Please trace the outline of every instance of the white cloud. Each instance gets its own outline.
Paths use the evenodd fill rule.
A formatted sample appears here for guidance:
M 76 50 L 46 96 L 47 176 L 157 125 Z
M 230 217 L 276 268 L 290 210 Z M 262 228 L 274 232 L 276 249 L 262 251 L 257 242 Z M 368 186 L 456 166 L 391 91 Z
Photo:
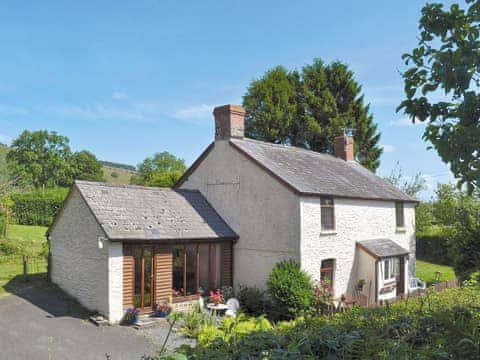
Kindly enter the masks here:
M 414 124 L 411 119 L 408 117 L 402 117 L 404 118 L 400 118 L 392 120 L 389 123 L 390 126 L 399 127 L 405 127 L 424 126 L 426 122 L 422 122 L 416 119 Z
M 129 98 L 128 95 L 119 91 L 114 91 L 111 96 L 113 100 L 127 100 Z
M 139 122 L 152 122 L 157 120 L 163 116 L 158 107 L 153 105 L 147 106 L 143 103 L 137 103 L 114 106 L 98 103 L 96 104 L 86 104 L 82 105 L 70 104 L 62 104 L 40 108 L 39 111 L 48 115 L 79 120 L 95 121 L 100 120 L 136 121 Z
M 213 111 L 214 105 L 201 104 L 199 105 L 195 105 L 177 109 L 173 112 L 172 117 L 183 120 L 197 120 L 204 119 L 211 116 Z
M 385 144 L 380 146 L 383 148 L 385 154 L 386 153 L 391 153 L 395 151 L 395 147 L 392 145 Z
M 30 112 L 25 108 L 4 104 L 0 104 L 0 115 L 9 116 L 19 116 L 26 115 Z

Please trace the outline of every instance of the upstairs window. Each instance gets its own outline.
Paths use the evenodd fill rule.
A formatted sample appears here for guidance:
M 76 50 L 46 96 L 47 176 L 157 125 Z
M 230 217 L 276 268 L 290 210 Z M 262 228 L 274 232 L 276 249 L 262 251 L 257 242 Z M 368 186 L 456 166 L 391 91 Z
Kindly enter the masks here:
M 334 268 L 335 260 L 333 259 L 326 259 L 321 262 L 320 276 L 320 280 L 327 283 L 329 287 L 333 289 L 334 273 Z
M 321 231 L 323 232 L 327 232 L 334 231 L 335 229 L 334 203 L 333 198 L 327 198 L 323 197 L 320 199 L 321 211 Z
M 404 213 L 404 203 L 402 202 L 397 202 L 395 203 L 396 213 L 396 227 L 398 228 L 402 228 L 405 226 Z

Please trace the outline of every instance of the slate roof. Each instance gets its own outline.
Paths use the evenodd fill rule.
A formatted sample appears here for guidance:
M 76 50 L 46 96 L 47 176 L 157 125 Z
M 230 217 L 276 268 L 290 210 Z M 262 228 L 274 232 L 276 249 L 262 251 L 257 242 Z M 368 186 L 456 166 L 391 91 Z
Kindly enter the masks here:
M 82 181 L 76 181 L 75 185 L 110 240 L 233 240 L 238 237 L 207 201 L 199 191 L 193 190 L 175 190 L 163 188 L 119 185 Z
M 405 249 L 393 241 L 389 239 L 376 239 L 372 240 L 368 240 L 357 242 L 357 244 L 371 254 L 378 258 L 383 258 L 396 256 L 405 255 L 409 253 L 409 251 Z
M 298 193 L 309 195 L 327 195 L 339 197 L 368 199 L 393 200 L 412 202 L 417 201 L 403 193 L 389 182 L 379 177 L 355 161 L 347 161 L 328 154 L 316 152 L 296 147 L 268 143 L 245 138 L 243 139 L 231 139 L 229 143 Z

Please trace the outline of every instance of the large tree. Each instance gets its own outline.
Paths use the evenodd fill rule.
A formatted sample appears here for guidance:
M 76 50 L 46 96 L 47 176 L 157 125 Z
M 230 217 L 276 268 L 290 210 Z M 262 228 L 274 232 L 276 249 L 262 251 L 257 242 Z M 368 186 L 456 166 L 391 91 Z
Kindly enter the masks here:
M 68 138 L 53 132 L 49 132 L 45 130 L 32 132 L 25 130 L 12 143 L 9 151 L 7 155 L 7 159 L 10 175 L 18 180 L 17 185 L 26 186 L 32 186 L 38 188 L 44 186 L 69 186 L 72 182 L 72 169 L 69 160 L 71 153 Z
M 176 157 L 168 152 L 164 151 L 164 152 L 154 154 L 154 156 L 146 158 L 142 163 L 137 166 L 138 173 L 132 177 L 131 182 L 133 184 L 151 186 L 168 187 L 172 187 L 185 171 L 186 167 L 184 160 Z
M 344 63 L 336 62 L 326 65 L 318 59 L 310 65 L 303 67 L 301 71 L 288 71 L 280 66 L 266 72 L 262 78 L 251 83 L 244 97 L 244 105 L 246 109 L 246 133 L 249 137 L 271 142 L 304 147 L 318 152 L 331 152 L 334 137 L 343 133 L 346 128 L 352 129 L 360 162 L 371 170 L 377 170 L 382 149 L 378 145 L 380 137 L 368 106 L 365 104 L 360 85 L 355 81 L 353 72 Z
M 25 130 L 13 141 L 6 157 L 11 182 L 16 186 L 37 188 L 44 187 L 52 187 L 56 186 L 67 187 L 71 185 L 75 179 L 98 181 L 104 181 L 103 176 L 102 165 L 93 154 L 87 151 L 83 151 L 72 153 L 69 144 L 69 139 L 55 132 L 49 132 L 45 130 L 36 131 L 32 132 Z
M 406 98 L 396 110 L 402 110 L 413 120 L 424 121 L 428 123 L 423 136 L 425 140 L 430 141 L 444 162 L 448 163 L 455 176 L 460 179 L 459 185 L 466 184 L 469 192 L 480 188 L 480 46 L 480 0 L 467 0 L 468 8 L 462 9 L 458 4 L 454 4 L 447 10 L 439 3 L 428 4 L 423 7 L 419 25 L 420 33 L 418 45 L 411 53 L 402 55 L 408 68 L 403 73 Z
M 73 173 L 73 178 L 77 180 L 104 181 L 103 170 L 102 163 L 98 160 L 94 154 L 88 151 L 84 150 L 75 153 L 72 155 L 70 160 Z

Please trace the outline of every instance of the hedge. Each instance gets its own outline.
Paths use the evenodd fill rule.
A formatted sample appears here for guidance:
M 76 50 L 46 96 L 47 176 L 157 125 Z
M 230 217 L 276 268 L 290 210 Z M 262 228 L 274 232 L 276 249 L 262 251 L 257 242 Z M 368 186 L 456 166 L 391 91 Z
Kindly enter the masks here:
M 68 189 L 62 188 L 55 188 L 51 189 L 47 189 L 43 191 L 37 190 L 31 192 L 15 193 L 11 196 L 14 203 L 13 208 L 14 218 L 15 222 L 21 225 L 28 225 L 49 226 L 52 222 L 55 216 L 60 209 L 68 193 Z
M 449 245 L 447 240 L 446 229 L 439 227 L 428 229 L 430 230 L 416 235 L 416 256 L 418 259 L 438 264 L 451 265 L 452 263 L 452 258 L 448 249 Z

